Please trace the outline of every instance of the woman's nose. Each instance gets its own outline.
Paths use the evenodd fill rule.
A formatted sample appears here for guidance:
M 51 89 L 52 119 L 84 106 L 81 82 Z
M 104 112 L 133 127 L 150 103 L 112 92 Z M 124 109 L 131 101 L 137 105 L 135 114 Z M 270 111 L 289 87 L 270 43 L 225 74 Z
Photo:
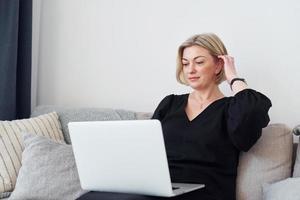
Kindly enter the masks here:
M 192 63 L 191 63 L 188 68 L 188 72 L 191 73 L 195 72 L 195 65 Z

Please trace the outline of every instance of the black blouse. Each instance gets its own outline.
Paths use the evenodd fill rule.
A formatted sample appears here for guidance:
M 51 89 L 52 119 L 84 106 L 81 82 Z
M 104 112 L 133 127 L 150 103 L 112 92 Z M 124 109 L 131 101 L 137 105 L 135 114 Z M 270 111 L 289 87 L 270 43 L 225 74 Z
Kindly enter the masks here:
M 262 128 L 267 126 L 269 120 L 268 111 L 271 106 L 271 101 L 264 95 L 252 89 L 246 89 L 239 92 L 234 97 L 225 97 L 215 101 L 191 121 L 187 117 L 185 110 L 188 100 L 188 94 L 178 95 L 173 94 L 165 97 L 160 103 L 154 113 L 152 119 L 157 119 L 161 121 L 162 125 L 167 154 L 172 182 L 203 183 L 206 185 L 206 192 L 211 196 L 217 199 L 231 200 L 235 199 L 235 191 L 238 161 L 239 161 L 239 151 L 248 151 L 261 136 Z

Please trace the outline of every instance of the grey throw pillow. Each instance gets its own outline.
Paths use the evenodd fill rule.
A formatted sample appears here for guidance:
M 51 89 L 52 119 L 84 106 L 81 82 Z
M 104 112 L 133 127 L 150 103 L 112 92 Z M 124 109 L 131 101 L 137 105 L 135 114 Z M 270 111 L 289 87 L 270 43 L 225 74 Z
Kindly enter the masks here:
M 11 200 L 42 199 L 75 199 L 85 193 L 81 188 L 72 148 L 71 146 L 48 139 L 46 137 L 23 133 L 24 145 L 24 150 L 22 156 L 22 165 L 20 169 L 15 188 L 10 197 Z
M 276 182 L 272 184 L 267 184 L 263 186 L 263 200 L 299 200 L 300 196 L 300 178 L 289 178 L 282 181 Z

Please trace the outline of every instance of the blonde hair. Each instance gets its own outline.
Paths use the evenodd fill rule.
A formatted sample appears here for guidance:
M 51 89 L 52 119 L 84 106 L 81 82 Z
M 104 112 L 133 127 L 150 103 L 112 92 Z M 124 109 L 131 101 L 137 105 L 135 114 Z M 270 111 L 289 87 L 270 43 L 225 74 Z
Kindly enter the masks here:
M 179 83 L 183 84 L 188 85 L 184 77 L 183 73 L 182 58 L 184 49 L 188 47 L 194 46 L 194 45 L 202 47 L 208 50 L 213 57 L 216 57 L 220 55 L 227 55 L 227 51 L 225 46 L 221 40 L 216 34 L 212 33 L 205 33 L 201 34 L 198 34 L 191 37 L 181 44 L 178 49 L 177 60 L 176 78 Z M 222 67 L 222 70 L 217 74 L 216 79 L 216 83 L 219 84 L 225 79 L 224 74 L 224 70 Z

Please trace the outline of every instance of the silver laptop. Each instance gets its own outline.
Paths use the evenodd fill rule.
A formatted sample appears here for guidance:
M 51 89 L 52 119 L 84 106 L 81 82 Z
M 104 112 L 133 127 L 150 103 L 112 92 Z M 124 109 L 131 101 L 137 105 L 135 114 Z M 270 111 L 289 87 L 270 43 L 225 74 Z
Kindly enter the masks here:
M 103 121 L 81 122 L 72 122 L 68 124 L 70 135 L 82 189 L 94 191 L 116 192 L 168 197 L 175 196 L 202 188 L 205 184 L 171 183 L 161 124 L 159 120 L 123 120 L 121 121 Z

